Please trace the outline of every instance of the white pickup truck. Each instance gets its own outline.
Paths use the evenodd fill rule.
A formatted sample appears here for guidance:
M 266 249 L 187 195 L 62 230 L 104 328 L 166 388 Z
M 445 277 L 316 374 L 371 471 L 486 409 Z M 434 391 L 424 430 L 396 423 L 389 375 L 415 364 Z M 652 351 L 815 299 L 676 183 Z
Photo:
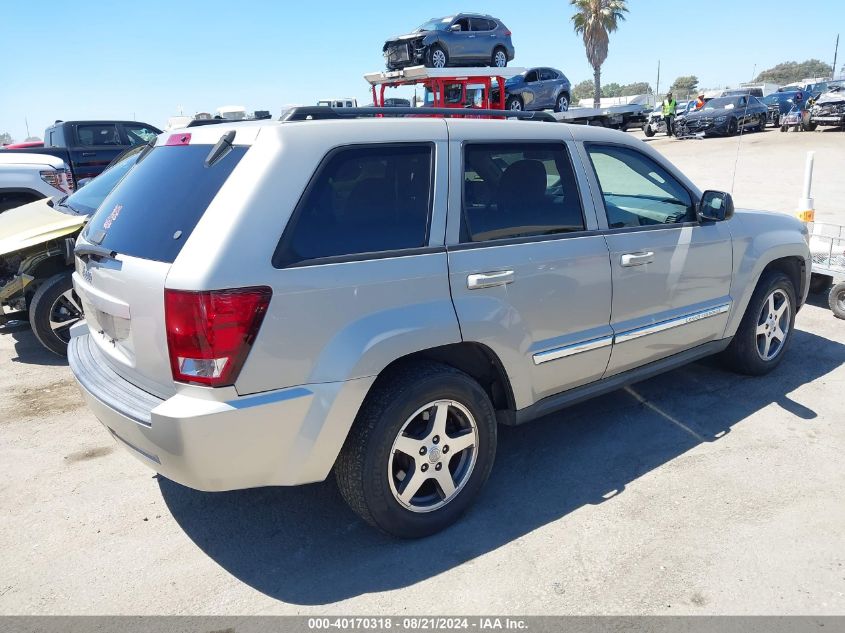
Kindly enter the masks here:
M 0 151 L 0 212 L 40 199 L 64 195 L 72 192 L 73 186 L 67 166 L 62 159 L 48 154 L 8 152 Z

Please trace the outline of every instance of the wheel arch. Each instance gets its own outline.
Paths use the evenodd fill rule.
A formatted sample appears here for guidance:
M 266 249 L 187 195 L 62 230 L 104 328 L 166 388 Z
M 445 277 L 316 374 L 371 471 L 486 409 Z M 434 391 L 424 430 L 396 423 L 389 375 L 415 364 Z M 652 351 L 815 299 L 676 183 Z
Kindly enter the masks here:
M 377 386 L 382 378 L 389 375 L 398 367 L 425 361 L 442 363 L 466 373 L 478 382 L 490 398 L 498 415 L 507 417 L 507 412 L 516 411 L 515 398 L 510 380 L 502 362 L 493 350 L 481 343 L 464 341 L 430 348 L 410 353 L 395 360 L 386 366 L 380 373 L 373 386 Z

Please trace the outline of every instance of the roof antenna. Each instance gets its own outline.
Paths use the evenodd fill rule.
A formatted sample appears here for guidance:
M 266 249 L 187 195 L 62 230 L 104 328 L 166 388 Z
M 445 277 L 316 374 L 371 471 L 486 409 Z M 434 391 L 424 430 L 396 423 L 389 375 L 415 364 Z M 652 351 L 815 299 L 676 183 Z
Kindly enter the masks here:
M 734 167 L 730 192 L 732 196 L 734 192 L 735 181 L 741 145 L 745 125 L 744 124 L 740 130 L 738 141 Z M 751 93 L 750 88 L 749 91 L 745 96 L 746 101 L 742 119 L 744 122 L 747 118 L 747 114 L 749 103 L 750 103 Z M 762 125 L 761 131 L 765 130 L 765 124 Z

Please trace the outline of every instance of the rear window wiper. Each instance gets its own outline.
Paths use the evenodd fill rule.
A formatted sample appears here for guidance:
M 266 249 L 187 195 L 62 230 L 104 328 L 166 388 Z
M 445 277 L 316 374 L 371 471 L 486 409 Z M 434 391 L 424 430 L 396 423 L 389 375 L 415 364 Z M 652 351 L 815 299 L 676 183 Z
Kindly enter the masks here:
M 77 244 L 74 250 L 75 255 L 80 257 L 85 256 L 91 256 L 112 259 L 114 259 L 117 253 L 109 248 L 94 244 L 86 243 Z

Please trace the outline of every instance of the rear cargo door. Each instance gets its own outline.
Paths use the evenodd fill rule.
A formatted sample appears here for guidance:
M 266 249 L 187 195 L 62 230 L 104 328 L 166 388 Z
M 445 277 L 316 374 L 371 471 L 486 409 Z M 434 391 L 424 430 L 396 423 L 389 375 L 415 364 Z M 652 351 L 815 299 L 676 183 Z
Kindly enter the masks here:
M 168 355 L 164 316 L 164 287 L 169 270 L 202 215 L 248 148 L 237 146 L 211 167 L 204 164 L 212 146 L 206 145 L 158 146 L 141 158 L 134 168 L 103 202 L 78 242 L 74 283 L 83 305 L 91 336 L 105 360 L 122 377 L 155 395 L 166 397 L 175 393 Z

